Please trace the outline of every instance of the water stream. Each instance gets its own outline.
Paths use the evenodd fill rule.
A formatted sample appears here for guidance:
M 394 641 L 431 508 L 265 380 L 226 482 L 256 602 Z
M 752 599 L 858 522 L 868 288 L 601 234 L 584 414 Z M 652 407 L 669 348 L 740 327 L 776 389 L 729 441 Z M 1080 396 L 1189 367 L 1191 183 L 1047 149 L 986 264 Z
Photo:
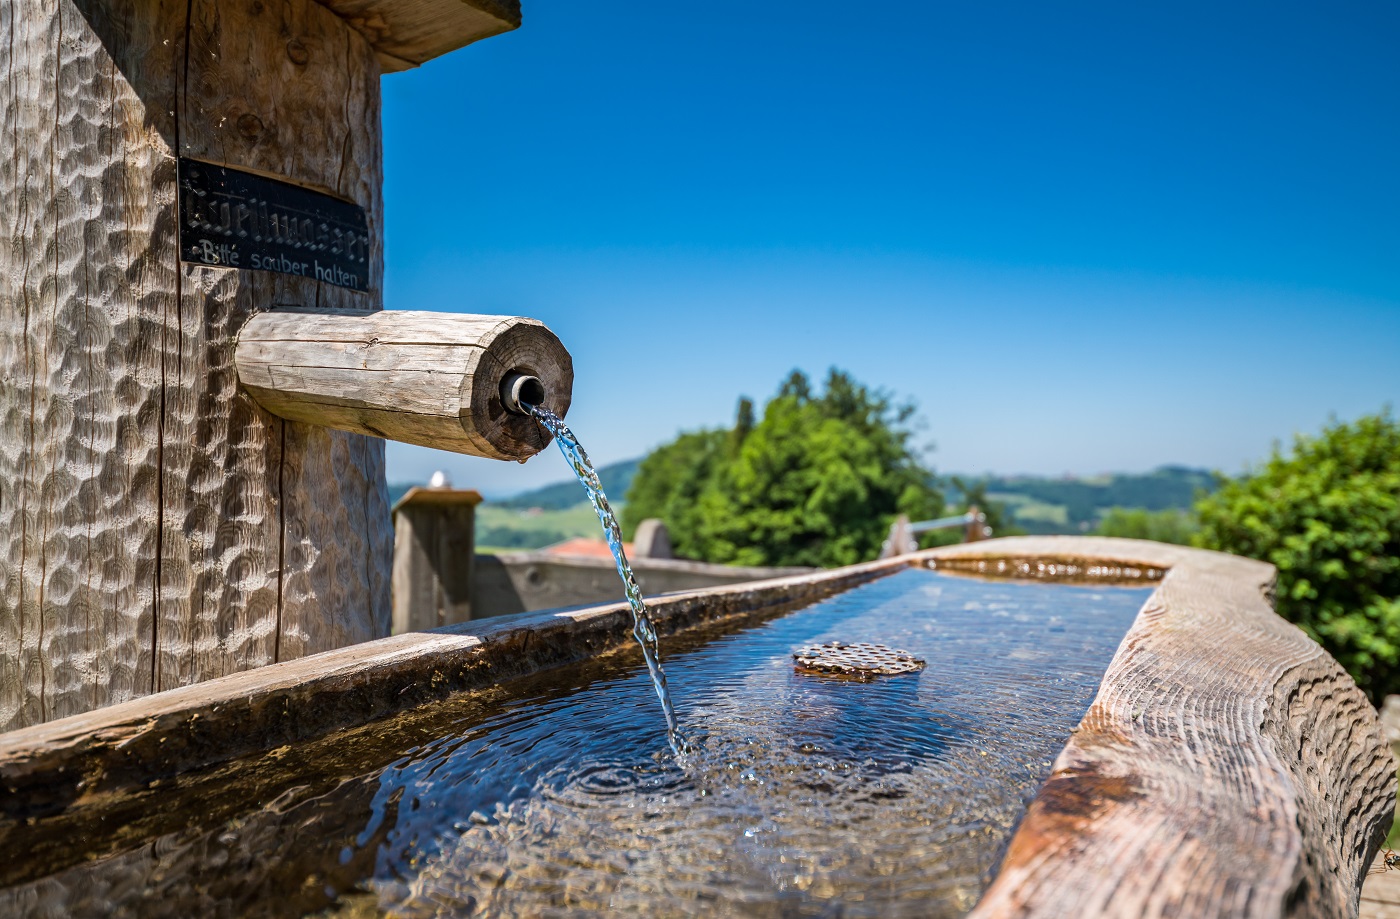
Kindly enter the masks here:
M 584 488 L 602 526 L 633 616 L 633 634 L 640 646 L 666 720 L 668 739 L 671 747 L 678 757 L 684 757 L 690 749 L 690 745 L 680 730 L 660 659 L 658 636 L 623 547 L 623 539 L 619 524 L 608 502 L 599 478 L 583 447 L 563 420 L 547 409 L 527 405 L 534 418 L 551 434 L 570 467 Z

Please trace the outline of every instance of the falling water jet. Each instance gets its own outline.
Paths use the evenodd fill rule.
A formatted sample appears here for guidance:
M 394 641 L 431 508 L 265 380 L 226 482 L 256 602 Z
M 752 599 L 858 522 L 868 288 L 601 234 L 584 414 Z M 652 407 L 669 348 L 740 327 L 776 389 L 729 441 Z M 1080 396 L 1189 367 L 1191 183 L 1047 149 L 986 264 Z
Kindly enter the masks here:
M 670 746 L 679 758 L 683 758 L 693 749 L 680 730 L 660 660 L 658 639 L 654 625 L 624 550 L 621 530 L 604 492 L 599 478 L 585 451 L 566 424 L 551 412 L 525 400 L 532 394 L 531 379 L 541 396 L 544 390 L 533 377 L 512 375 L 502 384 L 503 400 L 508 408 L 527 412 L 553 436 L 568 464 L 584 488 L 601 523 L 633 616 L 633 634 L 640 645 L 656 692 L 663 708 Z

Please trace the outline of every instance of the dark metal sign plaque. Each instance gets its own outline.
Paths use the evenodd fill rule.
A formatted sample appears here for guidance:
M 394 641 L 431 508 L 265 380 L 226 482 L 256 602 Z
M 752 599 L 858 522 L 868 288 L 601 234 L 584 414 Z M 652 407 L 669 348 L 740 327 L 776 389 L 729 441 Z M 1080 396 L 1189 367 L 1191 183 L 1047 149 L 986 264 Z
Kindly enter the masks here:
M 179 160 L 181 260 L 197 264 L 271 271 L 307 277 L 359 291 L 367 291 L 370 240 L 365 209 L 352 203 L 292 184 L 221 166 L 183 158 Z

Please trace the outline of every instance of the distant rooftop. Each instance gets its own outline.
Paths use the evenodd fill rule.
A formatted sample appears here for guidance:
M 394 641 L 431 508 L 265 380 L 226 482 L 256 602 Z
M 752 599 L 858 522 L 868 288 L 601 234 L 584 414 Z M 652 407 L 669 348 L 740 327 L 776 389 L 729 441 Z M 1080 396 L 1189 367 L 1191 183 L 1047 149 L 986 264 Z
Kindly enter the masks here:
M 576 537 L 545 547 L 542 551 L 550 554 L 562 556 L 611 558 L 611 553 L 607 541 L 597 538 Z M 623 544 L 624 552 L 631 558 L 634 554 L 634 548 L 632 543 L 627 542 Z

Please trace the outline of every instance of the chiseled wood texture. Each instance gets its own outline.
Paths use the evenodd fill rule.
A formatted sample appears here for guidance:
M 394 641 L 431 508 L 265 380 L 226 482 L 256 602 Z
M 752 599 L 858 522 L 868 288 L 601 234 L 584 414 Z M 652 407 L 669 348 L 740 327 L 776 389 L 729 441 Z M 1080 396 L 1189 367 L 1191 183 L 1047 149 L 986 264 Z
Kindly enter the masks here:
M 258 171 L 352 200 L 367 209 L 371 242 L 369 295 L 286 274 L 183 265 L 182 325 L 186 362 L 168 422 L 180 425 L 166 486 L 167 530 L 177 538 L 162 567 L 174 565 L 169 591 L 171 632 L 190 621 L 191 635 L 161 657 L 160 689 L 389 634 L 390 525 L 380 440 L 275 419 L 239 389 L 234 357 L 236 335 L 254 312 L 271 308 L 379 309 L 383 276 L 379 73 L 373 50 L 360 35 L 313 0 L 242 4 L 192 0 L 188 33 L 189 56 L 179 136 L 184 155 Z M 178 509 L 169 495 L 189 501 Z M 185 467 L 186 445 L 195 445 Z
M 521 23 L 521 10 L 519 0 L 319 0 L 357 29 L 375 48 L 386 73 L 414 66 L 478 40 L 518 28 Z
M 573 375 L 571 358 L 556 336 L 539 321 L 525 318 L 408 311 L 338 314 L 273 311 L 255 316 L 241 331 L 236 350 L 237 375 L 244 388 L 266 409 L 284 418 L 446 450 L 502 460 L 524 460 L 547 446 L 550 436 L 534 419 L 506 411 L 501 400 L 501 381 L 511 370 L 539 377 L 546 392 L 543 405 L 562 417 L 570 406 Z
M 1169 569 L 1121 645 L 1101 684 L 1100 692 L 1023 819 L 997 877 L 971 917 L 1210 917 L 1355 916 L 1364 872 L 1390 824 L 1395 800 L 1394 764 L 1375 710 L 1338 664 L 1299 630 L 1274 614 L 1269 602 L 1274 576 L 1272 566 L 1222 554 L 1131 540 L 1028 536 L 939 549 L 937 560 L 1048 558 L 1098 560 Z
M 159 584 L 157 558 L 164 374 L 177 357 L 172 343 L 178 278 L 174 235 L 167 231 L 176 186 L 172 145 L 176 88 L 169 78 L 183 50 L 157 22 L 177 5 L 152 4 L 149 17 L 117 17 L 92 4 L 53 0 L 0 3 L 0 128 L 4 137 L 0 168 L 0 482 L 0 728 L 35 723 L 151 692 L 154 677 L 152 659 L 154 598 Z M 119 32 L 123 41 L 113 58 L 103 38 Z M 144 98 L 131 88 L 133 82 L 149 86 Z
M 388 633 L 389 521 L 380 442 L 281 421 L 238 391 L 233 364 L 233 335 L 254 309 L 272 306 L 377 309 L 382 257 L 376 242 L 371 295 L 356 294 L 305 279 L 180 264 L 176 247 L 176 153 L 275 174 L 349 198 L 366 207 L 376 241 L 381 231 L 378 70 L 374 51 L 360 35 L 313 0 L 221 4 L 211 0 L 28 0 L 0 7 L 0 123 L 6 147 L 0 169 L 0 561 L 0 729 L 32 724 L 286 658 Z

